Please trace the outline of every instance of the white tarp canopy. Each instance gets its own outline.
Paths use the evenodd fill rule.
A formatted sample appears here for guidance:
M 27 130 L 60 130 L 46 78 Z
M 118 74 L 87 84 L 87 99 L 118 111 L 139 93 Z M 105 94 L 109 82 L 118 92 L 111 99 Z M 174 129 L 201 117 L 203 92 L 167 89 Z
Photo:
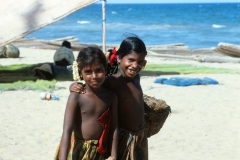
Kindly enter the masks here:
M 26 0 L 22 1 L 16 0 L 1 0 L 2 3 L 0 11 L 0 47 L 1 47 L 13 41 L 23 37 L 33 32 L 46 26 L 59 20 L 80 9 L 87 6 L 97 2 L 100 0 Z

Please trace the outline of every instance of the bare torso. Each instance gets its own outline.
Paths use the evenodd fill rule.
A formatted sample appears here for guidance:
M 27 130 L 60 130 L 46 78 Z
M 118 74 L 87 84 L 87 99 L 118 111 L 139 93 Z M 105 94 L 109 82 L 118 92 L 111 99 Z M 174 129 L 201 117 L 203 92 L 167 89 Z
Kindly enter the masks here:
M 109 89 L 113 90 L 117 95 L 118 99 L 118 114 L 119 120 L 118 118 L 119 127 L 133 132 L 138 132 L 138 131 L 143 129 L 144 127 L 144 110 L 143 93 L 140 84 L 140 79 L 139 75 L 135 77 L 136 78 L 130 80 L 123 77 L 119 74 L 117 74 L 113 77 L 108 77 L 110 78 L 105 80 L 108 81 L 105 83 Z
M 93 94 L 91 91 L 90 93 L 86 92 L 85 94 L 78 94 L 78 102 L 79 106 L 76 112 L 75 119 L 75 123 L 73 127 L 74 131 L 77 136 L 86 140 L 95 139 L 99 139 L 100 136 L 102 132 L 102 128 L 98 121 L 97 120 L 102 114 L 104 112 L 110 107 L 112 102 L 113 97 L 114 93 L 106 89 L 97 94 Z

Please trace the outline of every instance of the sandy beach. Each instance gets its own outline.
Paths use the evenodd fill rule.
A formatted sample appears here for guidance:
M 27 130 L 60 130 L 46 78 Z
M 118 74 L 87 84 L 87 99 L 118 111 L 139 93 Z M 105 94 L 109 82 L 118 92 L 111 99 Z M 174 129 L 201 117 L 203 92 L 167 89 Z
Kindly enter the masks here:
M 205 75 L 201 74 L 195 75 L 191 74 L 189 75 L 177 75 L 177 77 L 194 77 L 199 78 L 208 77 L 216 80 L 221 84 L 215 85 L 202 85 L 183 87 L 157 84 L 153 82 L 157 77 L 141 77 L 141 83 L 144 94 L 165 100 L 172 110 L 171 114 L 166 121 L 163 127 L 159 133 L 149 138 L 149 160 L 161 159 L 170 160 L 230 160 L 237 160 L 240 156 L 240 109 L 238 108 L 240 105 L 240 84 L 239 86 L 240 75 L 234 74 L 209 74 Z M 57 82 L 57 85 L 66 88 L 60 90 L 54 91 L 53 94 L 59 96 L 59 101 L 53 100 L 49 101 L 40 99 L 40 91 L 25 91 L 21 90 L 15 91 L 0 91 L 0 104 L 1 108 L 0 123 L 1 127 L 0 132 L 1 141 L 0 146 L 0 160 L 52 160 L 61 136 L 63 119 L 65 107 L 69 93 L 68 87 L 73 81 L 65 81 L 63 82 Z M 15 59 L 11 58 L 5 59 L 0 59 L 0 65 L 21 64 L 31 64 L 49 62 L 53 61 L 54 50 L 45 50 L 26 48 L 20 48 L 20 58 Z M 149 64 L 153 63 L 172 64 L 187 64 L 217 68 L 227 68 L 240 70 L 240 64 L 224 63 L 201 63 L 194 61 L 167 59 L 149 56 L 146 58 Z M 176 75 L 164 75 L 163 77 L 170 78 Z M 75 58 L 78 52 L 74 52 Z

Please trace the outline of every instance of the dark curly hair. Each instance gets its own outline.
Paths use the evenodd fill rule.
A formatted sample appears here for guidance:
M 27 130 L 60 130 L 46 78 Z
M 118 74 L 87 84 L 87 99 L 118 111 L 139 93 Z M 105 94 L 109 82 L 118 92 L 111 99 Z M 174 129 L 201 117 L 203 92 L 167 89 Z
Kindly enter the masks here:
M 77 59 L 78 66 L 79 70 L 79 72 L 80 74 L 82 70 L 86 65 L 90 65 L 96 62 L 98 62 L 102 64 L 103 64 L 105 71 L 106 69 L 107 62 L 104 54 L 101 49 L 100 49 L 96 46 L 89 46 L 87 47 L 82 49 L 79 53 Z

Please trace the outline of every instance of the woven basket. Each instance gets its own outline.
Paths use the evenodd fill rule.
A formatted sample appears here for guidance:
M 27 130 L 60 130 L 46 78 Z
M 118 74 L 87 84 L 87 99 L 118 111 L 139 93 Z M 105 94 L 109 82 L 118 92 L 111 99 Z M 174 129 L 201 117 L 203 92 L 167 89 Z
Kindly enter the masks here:
M 144 99 L 145 117 L 145 122 L 146 128 L 145 128 L 147 136 L 147 137 L 151 137 L 153 135 L 157 134 L 160 130 L 164 124 L 168 116 L 171 112 L 171 110 L 170 106 L 167 105 L 166 102 L 160 99 L 156 99 L 153 97 L 149 97 L 151 96 L 144 95 Z

